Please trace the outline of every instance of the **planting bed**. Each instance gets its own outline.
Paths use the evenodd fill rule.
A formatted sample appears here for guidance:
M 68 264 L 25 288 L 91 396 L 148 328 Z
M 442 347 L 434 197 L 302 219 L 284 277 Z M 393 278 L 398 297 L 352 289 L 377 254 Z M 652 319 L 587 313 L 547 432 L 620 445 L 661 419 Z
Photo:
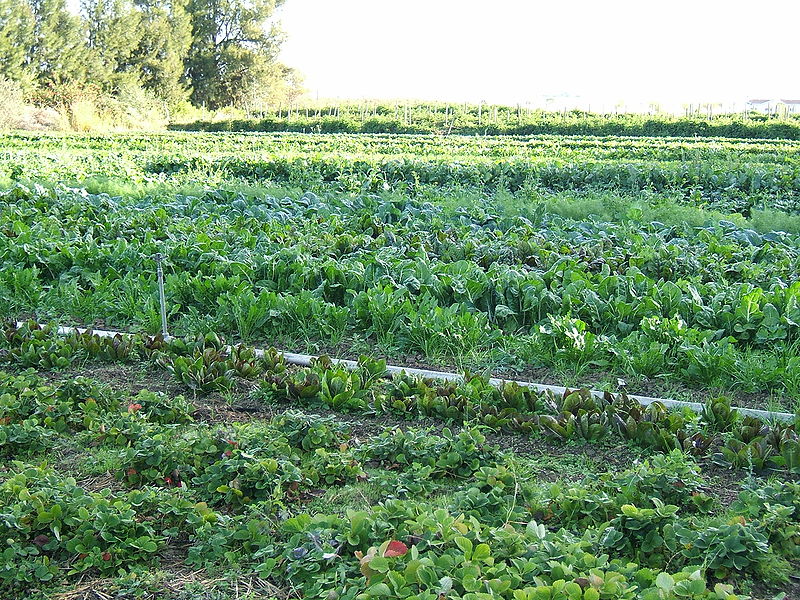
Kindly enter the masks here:
M 310 367 L 289 367 L 272 351 L 259 360 L 245 345 L 223 353 L 223 340 L 211 335 L 165 343 L 157 338 L 100 338 L 89 333 L 64 337 L 30 324 L 6 327 L 0 352 L 0 452 L 6 460 L 0 472 L 0 536 L 7 544 L 0 558 L 0 588 L 8 597 L 89 598 L 95 589 L 111 597 L 170 598 L 286 597 L 353 598 L 680 598 L 769 598 L 798 592 L 800 556 L 800 450 L 795 423 L 769 423 L 737 416 L 724 401 L 709 402 L 704 413 L 669 413 L 657 405 L 644 409 L 620 395 L 595 400 L 580 390 L 559 398 L 510 385 L 494 388 L 479 376 L 454 384 L 400 377 L 381 379 L 386 364 L 364 358 L 354 373 L 334 366 L 323 358 Z

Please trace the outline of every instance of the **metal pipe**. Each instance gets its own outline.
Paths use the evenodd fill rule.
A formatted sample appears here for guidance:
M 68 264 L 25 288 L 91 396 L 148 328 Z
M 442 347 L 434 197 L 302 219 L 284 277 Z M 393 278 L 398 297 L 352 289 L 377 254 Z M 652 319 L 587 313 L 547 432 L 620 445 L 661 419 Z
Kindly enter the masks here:
M 160 311 L 162 330 L 162 335 L 166 338 L 168 335 L 167 323 L 166 306 L 164 286 L 164 279 L 162 266 L 163 256 L 161 253 L 157 253 L 154 257 L 157 265 L 157 275 L 159 295 Z

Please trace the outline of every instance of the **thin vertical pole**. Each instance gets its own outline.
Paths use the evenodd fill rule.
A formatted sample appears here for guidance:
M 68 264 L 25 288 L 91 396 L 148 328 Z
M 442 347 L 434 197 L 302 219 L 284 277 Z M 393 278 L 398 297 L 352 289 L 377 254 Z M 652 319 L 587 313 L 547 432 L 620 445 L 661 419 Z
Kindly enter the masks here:
M 166 307 L 164 287 L 164 279 L 162 266 L 163 256 L 160 252 L 155 255 L 155 259 L 157 266 L 157 275 L 159 292 L 160 310 L 162 329 L 162 333 L 165 338 L 168 336 L 167 324 Z

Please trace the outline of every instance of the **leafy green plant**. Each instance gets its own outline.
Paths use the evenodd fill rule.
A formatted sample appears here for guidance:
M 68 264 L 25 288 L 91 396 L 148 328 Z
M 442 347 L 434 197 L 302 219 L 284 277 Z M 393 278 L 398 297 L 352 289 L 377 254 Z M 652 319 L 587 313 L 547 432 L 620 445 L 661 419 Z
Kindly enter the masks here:
M 0 497 L 6 509 L 0 527 L 7 546 L 0 558 L 0 579 L 8 584 L 36 583 L 51 581 L 59 571 L 59 563 L 70 561 L 69 571 L 77 574 L 92 569 L 111 574 L 122 566 L 133 561 L 151 562 L 163 541 L 148 524 L 139 521 L 131 504 L 123 498 L 113 498 L 107 493 L 89 493 L 77 486 L 74 479 L 60 476 L 48 467 L 29 467 L 16 462 L 13 472 L 0 485 Z
M 770 459 L 773 454 L 774 450 L 764 439 L 759 437 L 746 444 L 731 437 L 713 458 L 715 463 L 728 467 L 745 469 L 750 471 L 761 472 L 770 467 Z
M 556 359 L 561 359 L 577 365 L 593 364 L 599 366 L 604 363 L 604 357 L 607 341 L 603 336 L 598 336 L 590 331 L 586 323 L 580 319 L 567 316 L 555 316 L 549 315 L 549 324 L 541 325 L 539 329 L 543 346 L 551 352 Z
M 87 330 L 82 333 L 76 335 L 77 341 L 80 346 L 90 357 L 109 362 L 116 361 L 124 362 L 136 358 L 136 352 L 140 342 L 138 339 L 117 334 L 112 337 L 102 337 L 93 333 L 91 330 Z
M 780 451 L 780 455 L 772 457 L 772 462 L 777 465 L 786 469 L 791 473 L 796 474 L 800 474 L 800 441 L 796 440 L 786 440 L 781 444 Z
M 643 505 L 649 502 L 651 498 L 657 498 L 666 503 L 676 505 L 683 508 L 692 508 L 705 512 L 709 511 L 714 499 L 703 491 L 703 481 L 698 464 L 691 458 L 679 450 L 674 450 L 667 454 L 657 454 L 630 469 L 614 475 L 610 473 L 600 476 L 600 488 L 610 495 L 616 495 L 622 503 Z
M 192 389 L 202 393 L 223 390 L 231 386 L 234 372 L 229 360 L 224 357 L 217 349 L 207 348 L 201 352 L 196 351 L 192 357 L 177 356 L 167 361 L 165 365 L 167 369 L 177 379 Z
M 434 480 L 436 472 L 435 466 L 412 463 L 399 471 L 382 471 L 375 476 L 370 478 L 370 483 L 380 489 L 382 494 L 389 498 L 417 498 L 430 496 L 439 488 L 439 484 Z
M 678 506 L 666 505 L 659 499 L 652 498 L 655 508 L 638 508 L 633 505 L 625 504 L 620 507 L 620 514 L 611 521 L 602 533 L 599 542 L 600 546 L 611 551 L 618 552 L 625 556 L 633 556 L 640 563 L 661 568 L 665 567 L 677 547 L 674 531 L 677 521 Z
M 367 480 L 367 476 L 360 463 L 351 452 L 346 451 L 332 452 L 323 448 L 317 448 L 310 457 L 306 464 L 304 471 L 313 484 L 326 486 L 339 485 L 351 482 Z
M 365 386 L 362 376 L 358 373 L 349 371 L 344 368 L 333 367 L 324 369 L 320 377 L 320 397 L 322 402 L 329 407 L 335 409 L 349 411 L 364 410 L 368 405 L 369 388 Z
M 482 467 L 474 473 L 475 483 L 456 493 L 453 498 L 452 512 L 458 513 L 462 512 L 492 526 L 502 526 L 510 522 L 525 522 L 528 515 L 527 510 L 528 505 L 525 488 L 513 472 L 503 465 L 492 467 Z
M 324 417 L 306 414 L 298 411 L 288 411 L 273 419 L 272 424 L 285 436 L 292 447 L 307 451 L 312 451 L 320 448 L 331 449 L 338 449 L 350 442 L 350 428 L 332 417 Z
M 267 456 L 263 453 L 251 454 L 245 452 L 234 446 L 231 450 L 225 452 L 221 458 L 204 468 L 201 473 L 192 479 L 192 485 L 200 489 L 211 504 L 224 504 L 236 507 L 257 501 L 269 503 L 274 507 L 280 507 L 291 498 L 296 497 L 300 485 L 306 481 L 300 469 L 290 457 L 280 457 Z
M 263 361 L 259 360 L 254 349 L 242 345 L 231 348 L 229 360 L 233 371 L 240 377 L 247 379 L 255 379 L 263 372 L 265 365 Z
M 731 408 L 730 401 L 726 398 L 712 398 L 707 401 L 703 408 L 702 417 L 703 422 L 713 431 L 720 432 L 730 431 L 737 422 L 737 413 Z
M 192 421 L 191 414 L 195 411 L 195 406 L 181 395 L 175 396 L 169 396 L 161 392 L 151 392 L 147 390 L 143 390 L 131 399 L 127 407 L 127 412 L 142 414 L 149 422 L 163 424 L 177 424 L 188 423 Z
M 497 448 L 486 444 L 486 437 L 476 428 L 467 428 L 456 434 L 446 428 L 437 435 L 433 435 L 429 430 L 409 429 L 405 430 L 399 429 L 387 430 L 364 445 L 361 450 L 366 459 L 371 460 L 390 468 L 395 468 L 415 464 L 433 467 L 436 476 L 469 476 L 479 469 L 481 465 L 497 456 Z
M 741 515 L 748 521 L 752 521 L 757 528 L 768 537 L 771 547 L 780 553 L 790 557 L 797 556 L 800 548 L 800 484 L 789 482 L 775 481 L 768 485 L 761 485 L 752 480 L 740 494 L 731 507 L 737 514 Z
M 726 577 L 733 572 L 753 571 L 761 563 L 766 560 L 770 551 L 767 538 L 751 524 L 746 523 L 741 518 L 734 522 L 717 526 L 710 526 L 704 529 L 693 530 L 681 525 L 675 527 L 675 534 L 680 545 L 680 552 L 686 559 L 695 563 L 702 562 L 720 578 Z
M 77 342 L 66 339 L 61 339 L 50 336 L 47 330 L 36 330 L 36 333 L 27 339 L 20 339 L 19 344 L 12 347 L 5 356 L 5 360 L 17 363 L 23 366 L 47 369 L 63 369 L 68 367 L 77 357 L 79 349 Z

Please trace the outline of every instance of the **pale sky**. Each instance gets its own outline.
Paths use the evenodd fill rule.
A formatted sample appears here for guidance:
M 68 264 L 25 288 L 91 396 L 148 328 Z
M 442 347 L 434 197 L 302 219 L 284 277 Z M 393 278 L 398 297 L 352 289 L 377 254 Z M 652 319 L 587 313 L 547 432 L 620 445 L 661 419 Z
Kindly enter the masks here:
M 281 56 L 284 62 L 303 71 L 310 96 L 354 98 L 414 98 L 515 103 L 560 93 L 579 95 L 591 102 L 613 105 L 618 100 L 675 102 L 740 101 L 754 97 L 800 98 L 800 0 L 774 0 L 764 3 L 729 0 L 611 0 L 603 1 L 571 0 L 550 1 L 496 0 L 481 2 L 473 0 L 288 0 L 278 13 L 287 37 Z
M 286 0 L 277 15 L 287 36 L 280 59 L 303 72 L 310 98 L 403 98 L 479 102 L 523 103 L 561 94 L 577 95 L 597 109 L 613 107 L 618 101 L 674 104 L 717 101 L 740 104 L 750 97 L 800 99 L 800 0 L 772 0 L 765 3 L 737 0 L 405 0 Z M 76 9 L 80 0 L 67 0 Z

